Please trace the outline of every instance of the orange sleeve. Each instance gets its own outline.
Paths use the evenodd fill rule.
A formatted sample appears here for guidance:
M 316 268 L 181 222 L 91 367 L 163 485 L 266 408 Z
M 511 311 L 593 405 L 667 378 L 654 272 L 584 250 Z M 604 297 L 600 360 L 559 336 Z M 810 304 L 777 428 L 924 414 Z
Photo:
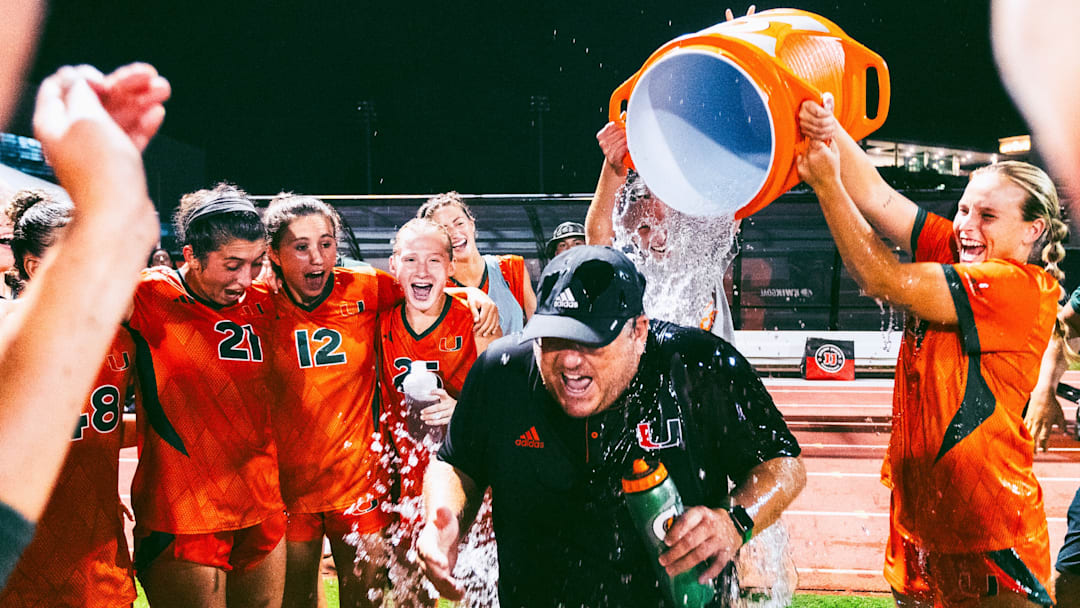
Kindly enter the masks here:
M 949 220 L 920 208 L 912 231 L 911 242 L 911 248 L 916 262 L 930 262 L 951 263 L 956 260 L 956 248 L 953 238 L 952 224 Z
M 1039 318 L 1044 291 L 1051 292 L 1048 285 L 1042 285 L 1035 274 L 1040 270 L 1007 261 L 995 259 L 980 263 L 945 265 L 945 272 L 956 309 L 965 352 L 1019 351 L 1027 348 L 1033 324 L 1042 322 Z
M 404 298 L 404 293 L 394 276 L 382 270 L 375 269 L 378 288 L 377 299 L 378 303 L 377 306 L 378 312 L 382 313 L 391 309 L 400 301 Z
M 154 287 L 150 272 L 145 269 L 142 273 L 140 282 L 137 284 L 133 299 L 132 312 L 128 322 L 129 327 L 141 332 L 147 325 L 147 308 L 152 306 L 150 298 Z
M 503 255 L 498 257 L 499 263 L 500 271 L 507 282 L 513 295 L 523 310 L 525 309 L 524 296 L 524 257 L 516 255 Z

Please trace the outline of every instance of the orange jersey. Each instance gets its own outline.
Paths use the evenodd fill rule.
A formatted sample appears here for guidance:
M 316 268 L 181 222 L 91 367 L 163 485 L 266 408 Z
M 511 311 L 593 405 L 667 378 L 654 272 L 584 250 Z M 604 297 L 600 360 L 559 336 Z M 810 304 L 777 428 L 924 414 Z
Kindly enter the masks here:
M 270 372 L 269 328 L 275 314 L 273 301 L 264 294 L 249 289 L 237 304 L 222 308 L 199 299 L 189 290 L 177 271 L 160 268 L 145 271 L 135 293 L 133 314 L 129 324 L 136 334 L 141 400 L 138 420 L 140 461 L 133 480 L 132 499 L 138 525 L 144 529 L 179 534 L 199 534 L 239 529 L 255 525 L 281 512 L 283 508 L 278 482 L 277 454 L 269 418 L 270 404 L 277 393 Z
M 929 323 L 909 316 L 896 371 L 893 428 L 882 478 L 894 488 L 894 522 L 902 533 L 926 549 L 948 553 L 994 551 L 1036 542 L 1047 534 L 1041 489 L 1032 471 L 1034 443 L 1023 423 L 1022 412 L 1038 377 L 1040 361 L 1055 323 L 1058 282 L 1037 266 L 999 259 L 973 264 L 958 264 L 951 222 L 921 211 L 913 233 L 916 262 L 942 262 L 960 323 L 956 326 Z
M 130 334 L 121 328 L 114 340 L 74 431 L 71 447 L 45 510 L 37 525 L 34 540 L 27 548 L 0 596 L 0 608 L 31 606 L 110 607 L 129 606 L 136 596 L 129 553 L 124 533 L 122 507 L 118 493 L 119 454 L 122 443 L 122 415 L 125 396 L 134 376 L 135 347 Z
M 378 407 L 376 342 L 378 327 L 377 314 L 392 307 L 402 296 L 394 276 L 371 267 L 345 268 L 336 267 L 328 281 L 328 293 L 311 307 L 295 303 L 284 288 L 274 296 L 279 317 L 272 326 L 273 369 L 281 385 L 281 396 L 271 414 L 279 451 L 280 483 L 289 513 L 315 513 L 347 507 L 366 493 L 383 494 L 376 488 L 383 477 L 377 475 L 379 452 L 373 449 Z
M 467 305 L 452 297 L 446 297 L 441 317 L 422 334 L 416 334 L 406 320 L 404 303 L 380 318 L 381 351 L 380 356 L 380 373 L 385 405 L 384 425 L 402 463 L 402 496 L 416 496 L 420 495 L 422 476 L 429 458 L 428 450 L 420 444 L 418 435 L 426 431 L 430 433 L 432 428 L 419 421 L 419 413 L 408 413 L 401 385 L 413 361 L 424 361 L 429 369 L 439 377 L 440 387 L 456 399 L 471 367 L 478 354 L 473 334 L 473 316 Z M 434 431 L 440 439 L 444 426 Z M 412 462 L 412 455 L 416 455 L 416 463 Z M 410 417 L 413 428 L 410 434 Z
M 494 258 L 504 279 L 507 283 L 511 293 L 520 306 L 524 309 L 524 275 L 525 269 L 524 258 L 518 255 L 509 254 L 497 256 L 484 256 Z M 490 281 L 486 269 L 479 288 L 485 293 L 489 293 Z M 446 287 L 462 287 L 462 284 L 449 277 L 446 283 Z
M 522 308 L 525 309 L 524 294 L 524 273 L 525 269 L 523 256 L 515 255 L 502 255 L 498 257 L 498 262 L 501 273 L 507 282 L 514 297 Z M 485 284 L 485 292 L 487 291 Z

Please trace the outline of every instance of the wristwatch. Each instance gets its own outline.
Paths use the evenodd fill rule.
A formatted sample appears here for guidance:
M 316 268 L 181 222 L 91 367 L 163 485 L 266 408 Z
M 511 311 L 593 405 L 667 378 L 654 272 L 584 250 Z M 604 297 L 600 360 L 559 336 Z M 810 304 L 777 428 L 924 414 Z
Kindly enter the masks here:
M 739 505 L 733 505 L 728 509 L 728 513 L 735 528 L 742 538 L 742 543 L 745 544 L 751 539 L 753 535 L 754 521 L 743 507 Z

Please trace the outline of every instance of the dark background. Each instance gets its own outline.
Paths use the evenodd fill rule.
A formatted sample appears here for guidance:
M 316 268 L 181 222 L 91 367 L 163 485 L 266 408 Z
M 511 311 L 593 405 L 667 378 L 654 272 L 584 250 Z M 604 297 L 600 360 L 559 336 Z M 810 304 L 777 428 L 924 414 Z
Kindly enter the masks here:
M 549 192 L 591 192 L 601 161 L 594 134 L 605 123 L 611 90 L 636 71 L 652 51 L 675 36 L 696 31 L 723 20 L 724 3 L 671 1 L 401 2 L 282 2 L 224 1 L 211 3 L 153 0 L 100 2 L 53 0 L 30 80 L 32 85 L 64 63 L 92 63 L 106 71 L 134 59 L 153 63 L 174 86 L 163 134 L 206 151 L 206 184 L 226 178 L 253 193 L 272 193 L 282 189 L 319 194 L 366 192 L 366 162 L 357 102 L 370 99 L 377 108 L 372 146 L 374 193 L 425 193 L 452 189 L 474 193 L 525 193 L 538 191 L 536 113 L 530 109 L 530 95 L 547 95 L 551 110 L 544 115 L 545 189 Z M 888 2 L 806 0 L 789 3 L 758 2 L 758 10 L 789 5 L 824 15 L 888 61 L 893 92 L 889 119 L 875 137 L 996 150 L 996 138 L 1027 132 L 997 78 L 990 47 L 988 2 L 973 0 Z M 28 135 L 26 101 L 11 130 Z

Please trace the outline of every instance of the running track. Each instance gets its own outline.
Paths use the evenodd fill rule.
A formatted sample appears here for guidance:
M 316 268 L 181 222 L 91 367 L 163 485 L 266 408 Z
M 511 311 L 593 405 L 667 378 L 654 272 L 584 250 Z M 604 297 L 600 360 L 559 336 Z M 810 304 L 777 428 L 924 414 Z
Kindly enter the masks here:
M 888 490 L 879 482 L 879 471 L 888 441 L 892 379 L 862 379 L 851 382 L 807 381 L 796 379 L 766 379 L 765 383 L 803 448 L 803 458 L 808 474 L 806 488 L 784 515 L 791 540 L 793 557 L 799 573 L 799 588 L 803 590 L 853 591 L 889 591 L 881 574 L 888 523 Z M 1050 533 L 1052 557 L 1056 556 L 1064 538 L 1066 510 L 1080 482 L 1080 443 L 1061 435 L 1055 435 L 1049 452 L 1036 455 L 1035 470 L 1043 488 Z M 121 453 L 119 489 L 123 502 L 130 507 L 130 484 L 137 461 L 134 447 Z M 1066 417 L 1072 426 L 1077 404 L 1063 401 Z M 1080 386 L 1080 371 L 1067 372 L 1065 382 Z M 130 546 L 131 523 L 127 525 Z

